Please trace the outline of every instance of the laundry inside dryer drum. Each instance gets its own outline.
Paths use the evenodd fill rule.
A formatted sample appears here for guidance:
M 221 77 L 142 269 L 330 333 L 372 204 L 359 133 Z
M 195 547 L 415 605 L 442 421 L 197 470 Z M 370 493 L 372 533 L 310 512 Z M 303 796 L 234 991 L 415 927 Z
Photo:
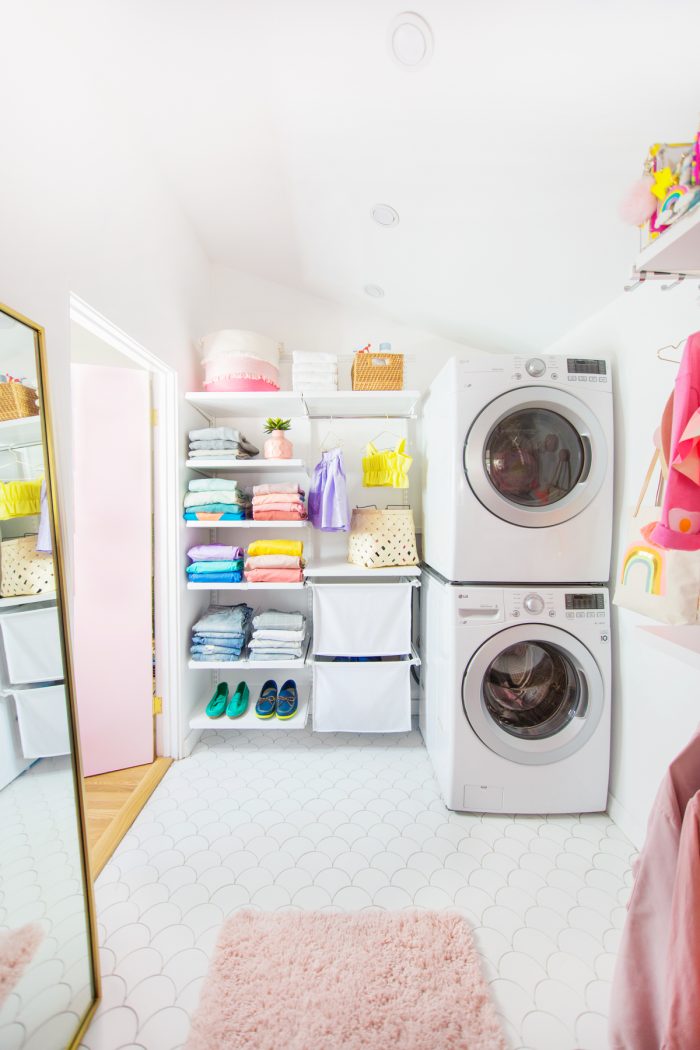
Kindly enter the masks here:
M 517 737 L 528 739 L 542 739 L 560 732 L 576 715 L 583 700 L 581 681 L 570 659 L 562 650 L 547 642 L 518 642 L 503 650 L 490 664 L 483 678 L 483 697 L 487 711 L 500 728 Z

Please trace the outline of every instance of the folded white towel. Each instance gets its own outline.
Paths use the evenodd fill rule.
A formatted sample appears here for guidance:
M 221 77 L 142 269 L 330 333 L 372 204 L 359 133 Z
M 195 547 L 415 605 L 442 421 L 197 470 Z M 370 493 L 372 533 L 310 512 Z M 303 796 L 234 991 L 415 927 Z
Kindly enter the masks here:
M 324 363 L 328 363 L 337 364 L 338 358 L 337 354 L 298 351 L 293 351 L 293 364 L 303 363 L 305 364 Z

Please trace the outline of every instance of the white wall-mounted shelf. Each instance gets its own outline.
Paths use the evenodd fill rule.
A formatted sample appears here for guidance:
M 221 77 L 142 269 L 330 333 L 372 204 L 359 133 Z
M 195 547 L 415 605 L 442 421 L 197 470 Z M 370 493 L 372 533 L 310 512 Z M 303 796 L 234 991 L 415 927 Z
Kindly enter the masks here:
M 696 275 L 700 275 L 700 204 L 697 204 L 690 212 L 657 237 L 640 252 L 636 262 L 636 270 L 643 272 Z
M 700 670 L 700 625 L 660 625 L 640 626 L 641 630 L 645 633 L 648 643 L 655 648 Z
M 231 472 L 243 472 L 250 473 L 258 472 L 271 473 L 294 472 L 307 473 L 307 467 L 305 461 L 300 459 L 269 459 L 259 458 L 234 460 L 228 459 L 217 459 L 213 457 L 209 459 L 187 459 L 186 467 L 197 470 L 217 470 Z
M 250 706 L 245 715 L 235 719 L 228 718 L 225 714 L 213 720 L 203 713 L 190 717 L 189 724 L 191 729 L 222 731 L 255 729 L 277 731 L 289 731 L 303 729 L 307 723 L 310 705 L 310 688 L 299 691 L 299 700 L 297 713 L 293 718 L 284 720 L 274 717 L 270 719 L 259 719 L 255 713 L 255 703 L 257 699 L 251 689 Z
M 184 522 L 188 528 L 213 528 L 248 529 L 252 528 L 261 529 L 271 528 L 281 530 L 292 528 L 304 528 L 310 526 L 308 520 L 294 521 L 262 521 L 250 519 L 238 521 L 228 521 L 188 520 Z
M 250 583 L 243 581 L 239 583 L 197 583 L 187 582 L 187 589 L 194 591 L 244 590 L 257 591 L 284 591 L 304 589 L 305 585 L 303 582 L 295 583 Z
M 331 577 L 352 579 L 357 578 L 367 580 L 385 577 L 415 577 L 420 575 L 421 571 L 420 566 L 410 566 L 388 567 L 369 569 L 351 564 L 346 561 L 338 559 L 318 562 L 307 566 L 303 572 L 306 578 L 316 578 Z
M 184 395 L 186 399 L 210 419 L 229 418 L 260 418 L 272 415 L 293 418 L 307 417 L 312 418 L 413 418 L 421 395 L 419 391 L 411 390 L 394 391 L 336 391 L 309 395 L 287 391 L 275 393 L 229 393 L 189 392 Z
M 45 592 L 43 593 L 34 595 L 0 598 L 0 610 L 15 607 L 39 603 L 56 603 L 56 596 L 55 592 Z

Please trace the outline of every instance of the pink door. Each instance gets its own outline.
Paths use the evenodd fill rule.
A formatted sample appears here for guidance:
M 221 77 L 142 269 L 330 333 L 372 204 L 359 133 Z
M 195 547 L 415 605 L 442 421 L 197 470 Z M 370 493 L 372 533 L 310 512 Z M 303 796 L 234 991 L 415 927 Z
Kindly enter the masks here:
M 73 364 L 72 371 L 74 491 L 74 609 L 73 634 L 76 693 L 84 772 L 88 776 L 153 761 L 152 666 L 152 497 L 151 469 L 150 376 L 141 369 Z

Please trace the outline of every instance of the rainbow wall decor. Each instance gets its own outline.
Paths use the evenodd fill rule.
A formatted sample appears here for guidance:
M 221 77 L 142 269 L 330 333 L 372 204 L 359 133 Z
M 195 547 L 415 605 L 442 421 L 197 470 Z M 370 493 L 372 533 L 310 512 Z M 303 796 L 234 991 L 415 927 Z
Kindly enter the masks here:
M 633 569 L 638 566 L 642 567 L 641 577 L 644 581 L 644 589 L 645 593 L 658 596 L 665 592 L 664 582 L 664 563 L 661 551 L 652 547 L 635 544 L 628 549 L 623 560 L 621 579 L 622 584 L 629 584 L 629 576 Z

